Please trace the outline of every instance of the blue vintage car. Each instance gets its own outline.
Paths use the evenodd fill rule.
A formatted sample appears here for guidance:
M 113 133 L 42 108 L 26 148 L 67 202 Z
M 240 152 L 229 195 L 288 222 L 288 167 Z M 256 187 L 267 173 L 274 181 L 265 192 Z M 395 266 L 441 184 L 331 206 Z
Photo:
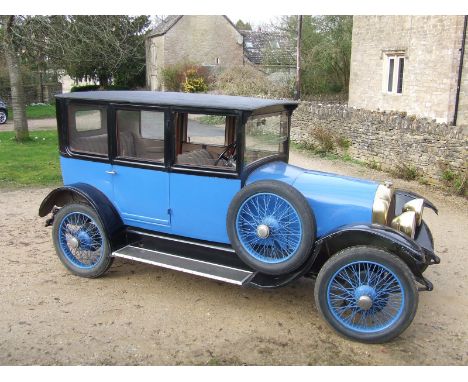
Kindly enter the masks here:
M 229 96 L 138 91 L 98 91 L 58 95 L 56 102 L 61 166 L 64 186 L 54 190 L 45 198 L 38 211 L 41 217 L 51 214 L 46 224 L 52 226 L 53 240 L 58 257 L 69 271 L 79 276 L 91 278 L 104 275 L 116 256 L 244 286 L 271 288 L 283 286 L 302 277 L 316 277 L 315 300 L 319 312 L 334 329 L 348 338 L 371 343 L 388 341 L 403 332 L 414 318 L 418 303 L 418 290 L 432 290 L 432 284 L 422 275 L 428 265 L 440 262 L 434 253 L 432 234 L 422 218 L 424 207 L 437 211 L 436 207 L 426 199 L 412 192 L 394 189 L 390 181 L 383 184 L 300 168 L 288 164 L 291 115 L 297 106 L 297 102 Z

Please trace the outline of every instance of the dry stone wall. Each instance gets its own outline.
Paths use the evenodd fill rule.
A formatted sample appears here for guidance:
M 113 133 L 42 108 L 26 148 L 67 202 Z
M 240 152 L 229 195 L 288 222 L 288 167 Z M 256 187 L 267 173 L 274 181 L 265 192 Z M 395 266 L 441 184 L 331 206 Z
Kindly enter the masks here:
M 437 182 L 441 180 L 443 170 L 448 168 L 452 171 L 463 174 L 467 173 L 467 151 L 468 145 L 467 128 L 452 126 L 426 119 L 421 119 L 398 112 L 379 112 L 352 108 L 341 104 L 329 104 L 317 102 L 302 102 L 298 108 L 293 114 L 291 133 L 292 140 L 297 143 L 318 146 L 317 132 L 327 131 L 337 138 L 349 142 L 349 147 L 345 150 L 352 158 L 377 165 L 386 170 L 394 170 L 403 165 L 412 166 L 428 181 Z M 340 145 L 335 145 L 337 151 Z

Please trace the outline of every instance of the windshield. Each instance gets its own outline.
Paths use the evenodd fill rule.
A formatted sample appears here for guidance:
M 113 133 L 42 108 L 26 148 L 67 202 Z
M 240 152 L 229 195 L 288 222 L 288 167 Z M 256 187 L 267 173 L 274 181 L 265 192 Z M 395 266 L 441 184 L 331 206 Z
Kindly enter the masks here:
M 286 149 L 286 145 L 288 138 L 288 115 L 286 111 L 281 113 L 268 114 L 251 116 L 247 121 L 245 128 L 245 145 L 244 160 L 245 166 L 260 159 L 270 156 L 284 153 Z

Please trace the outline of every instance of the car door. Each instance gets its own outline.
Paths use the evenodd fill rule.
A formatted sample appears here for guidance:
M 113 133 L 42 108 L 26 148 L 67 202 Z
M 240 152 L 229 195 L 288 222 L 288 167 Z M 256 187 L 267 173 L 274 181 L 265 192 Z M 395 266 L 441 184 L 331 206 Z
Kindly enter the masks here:
M 126 225 L 158 231 L 167 232 L 171 224 L 169 205 L 169 175 L 164 166 L 164 136 L 165 114 L 164 110 L 142 110 L 134 108 L 116 108 L 115 118 L 116 122 L 116 140 L 117 146 L 116 157 L 113 162 L 112 168 L 114 203 Z
M 175 156 L 169 179 L 170 185 L 171 233 L 196 239 L 224 243 L 229 243 L 226 227 L 227 212 L 232 199 L 241 187 L 241 182 L 236 169 L 236 163 L 224 159 L 218 160 L 229 144 L 234 145 L 234 135 L 236 119 L 234 116 L 180 113 L 176 113 L 175 122 Z

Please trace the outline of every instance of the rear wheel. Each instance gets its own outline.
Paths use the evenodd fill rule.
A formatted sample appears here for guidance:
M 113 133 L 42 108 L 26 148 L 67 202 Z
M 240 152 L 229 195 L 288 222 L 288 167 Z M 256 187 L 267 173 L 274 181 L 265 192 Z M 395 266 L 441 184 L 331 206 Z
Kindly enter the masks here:
M 55 248 L 58 256 L 67 269 L 78 276 L 91 278 L 100 276 L 107 271 L 112 262 L 110 246 L 101 221 L 94 209 L 87 205 L 83 204 L 69 204 L 60 209 L 57 213 L 54 219 L 53 231 L 53 239 Z
M 412 273 L 406 264 L 396 256 L 383 250 L 370 247 L 352 247 L 339 252 L 327 261 L 322 268 L 316 280 L 315 293 L 316 304 L 321 314 L 330 325 L 341 334 L 347 337 L 358 341 L 370 343 L 379 343 L 388 341 L 398 336 L 410 325 L 416 313 L 418 302 L 418 293 Z

